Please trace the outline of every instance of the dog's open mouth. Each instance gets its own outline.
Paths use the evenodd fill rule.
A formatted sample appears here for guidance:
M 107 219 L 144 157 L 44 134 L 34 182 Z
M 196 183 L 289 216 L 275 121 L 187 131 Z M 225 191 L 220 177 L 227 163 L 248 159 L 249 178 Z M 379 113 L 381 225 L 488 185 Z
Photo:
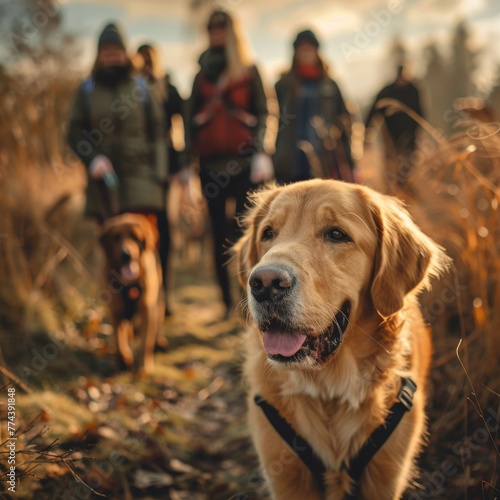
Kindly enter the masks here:
M 121 278 L 126 282 L 131 282 L 137 280 L 139 277 L 140 272 L 140 268 L 139 263 L 135 261 L 131 261 L 131 262 L 126 264 L 121 267 L 120 272 Z
M 324 362 L 335 352 L 342 342 L 344 334 L 349 323 L 350 307 L 349 301 L 345 301 L 342 307 L 333 320 L 331 324 L 324 332 L 317 336 L 313 336 L 302 333 L 293 329 L 285 323 L 279 320 L 272 320 L 262 329 L 264 347 L 270 359 L 281 362 L 292 362 L 301 361 L 310 355 L 316 362 Z

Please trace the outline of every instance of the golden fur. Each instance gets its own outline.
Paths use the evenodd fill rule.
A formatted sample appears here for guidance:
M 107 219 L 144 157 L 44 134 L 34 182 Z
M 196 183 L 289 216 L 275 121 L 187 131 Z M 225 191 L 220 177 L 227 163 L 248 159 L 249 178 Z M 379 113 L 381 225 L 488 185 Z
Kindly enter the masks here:
M 250 325 L 245 337 L 245 373 L 248 384 L 249 425 L 267 484 L 274 498 L 287 500 L 342 499 L 353 487 L 342 464 L 348 464 L 376 427 L 382 424 L 400 388 L 401 376 L 410 376 L 418 386 L 412 410 L 406 414 L 390 438 L 369 463 L 360 481 L 361 499 L 398 499 L 415 475 L 414 460 L 422 445 L 425 428 L 425 386 L 431 355 L 431 339 L 420 313 L 416 296 L 432 276 L 440 274 L 447 265 L 447 258 L 439 247 L 419 230 L 398 201 L 361 186 L 328 180 L 313 180 L 257 192 L 253 198 L 253 206 L 244 219 L 245 233 L 235 246 L 240 278 L 247 291 Z M 336 351 L 325 360 L 309 355 L 297 362 L 282 362 L 271 359 L 264 350 L 263 335 L 257 324 L 265 313 L 253 297 L 251 285 L 246 283 L 251 272 L 264 266 L 286 265 L 296 277 L 297 284 L 292 307 L 286 310 L 286 320 L 294 329 L 315 337 L 325 332 L 346 299 L 351 302 L 351 313 L 343 341 Z M 284 443 L 252 400 L 257 393 L 270 402 L 312 446 L 327 468 L 325 497 L 320 494 L 309 471 Z M 348 242 L 333 242 L 325 237 L 332 228 L 339 228 L 351 238 Z M 262 240 L 263 231 L 270 229 L 273 237 Z
M 162 327 L 165 310 L 161 268 L 157 250 L 158 233 L 156 229 L 145 215 L 127 213 L 107 220 L 102 229 L 101 242 L 107 257 L 106 281 L 107 287 L 111 292 L 111 300 L 109 306 L 116 338 L 118 362 L 121 368 L 131 369 L 134 365 L 134 356 L 130 342 L 135 332 L 140 340 L 140 355 L 135 367 L 149 373 L 154 367 L 154 349 L 157 336 Z M 127 306 L 122 292 L 125 286 L 136 284 L 140 287 L 135 313 L 131 319 L 127 320 Z M 127 255 L 125 262 L 123 254 Z

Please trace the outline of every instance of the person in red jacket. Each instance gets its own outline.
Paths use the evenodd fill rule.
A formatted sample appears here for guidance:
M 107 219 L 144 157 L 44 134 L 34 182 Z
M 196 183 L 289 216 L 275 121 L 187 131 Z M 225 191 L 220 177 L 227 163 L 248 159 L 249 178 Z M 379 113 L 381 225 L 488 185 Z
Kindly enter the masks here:
M 224 11 L 216 10 L 210 15 L 207 27 L 209 46 L 199 59 L 200 69 L 195 78 L 185 120 L 186 140 L 186 149 L 188 156 L 199 160 L 201 185 L 207 204 L 213 232 L 215 267 L 225 306 L 228 316 L 232 309 L 229 277 L 226 264 L 226 251 L 230 241 L 235 241 L 239 233 L 234 217 L 227 219 L 227 201 L 232 198 L 235 202 L 235 214 L 239 215 L 244 211 L 247 192 L 253 189 L 272 175 L 271 161 L 265 153 L 263 144 L 267 117 L 267 102 L 259 72 L 248 57 L 238 29 L 232 17 Z

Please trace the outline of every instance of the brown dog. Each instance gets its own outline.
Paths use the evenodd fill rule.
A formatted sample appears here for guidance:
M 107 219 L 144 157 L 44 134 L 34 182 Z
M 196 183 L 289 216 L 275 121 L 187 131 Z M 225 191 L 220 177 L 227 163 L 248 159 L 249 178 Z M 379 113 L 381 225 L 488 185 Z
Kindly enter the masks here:
M 133 368 L 134 358 L 130 341 L 136 332 L 140 340 L 140 356 L 136 367 L 150 372 L 154 365 L 154 349 L 157 336 L 162 327 L 165 309 L 161 267 L 157 250 L 158 231 L 144 215 L 126 213 L 107 220 L 102 227 L 101 242 L 107 256 L 107 269 L 106 274 L 107 286 L 111 293 L 110 310 L 116 338 L 119 368 Z
M 360 498 L 374 500 L 399 498 L 415 474 L 414 460 L 422 445 L 425 428 L 425 384 L 431 356 L 431 340 L 419 310 L 416 296 L 433 275 L 441 274 L 449 261 L 439 247 L 419 230 L 397 200 L 361 186 L 334 181 L 311 180 L 254 194 L 254 204 L 244 220 L 245 232 L 235 247 L 242 282 L 247 288 L 251 325 L 245 337 L 245 372 L 249 387 L 249 424 L 265 477 L 274 498 L 287 500 Z M 403 416 L 392 433 L 361 469 L 354 474 L 355 456 L 365 461 L 377 428 L 394 417 L 397 408 Z M 411 411 L 406 396 L 414 390 L 402 377 L 410 378 L 417 386 Z M 294 435 L 284 444 L 283 427 Z M 313 458 L 301 458 L 309 445 Z M 319 462 L 317 475 L 309 464 Z

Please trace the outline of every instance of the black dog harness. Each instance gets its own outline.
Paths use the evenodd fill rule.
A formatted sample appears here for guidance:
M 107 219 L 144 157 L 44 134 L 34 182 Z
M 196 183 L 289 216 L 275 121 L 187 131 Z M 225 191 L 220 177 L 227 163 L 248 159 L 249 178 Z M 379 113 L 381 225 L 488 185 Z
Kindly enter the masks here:
M 142 288 L 138 282 L 136 283 L 128 284 L 122 288 L 121 292 L 124 308 L 123 319 L 131 320 L 136 313 L 137 309 L 138 302 L 142 292 Z
M 357 498 L 359 482 L 365 468 L 376 453 L 384 444 L 394 431 L 406 412 L 410 411 L 413 405 L 413 397 L 417 387 L 413 380 L 401 377 L 402 385 L 398 395 L 398 402 L 394 403 L 390 410 L 385 422 L 374 431 L 350 463 L 344 465 L 349 475 L 355 484 L 355 492 L 344 499 L 353 500 Z M 314 452 L 311 446 L 305 439 L 298 435 L 288 421 L 281 415 L 277 409 L 264 399 L 257 395 L 254 399 L 255 403 L 260 407 L 271 425 L 297 456 L 310 470 L 321 492 L 325 492 L 326 488 L 324 475 L 327 471 L 325 466 Z

